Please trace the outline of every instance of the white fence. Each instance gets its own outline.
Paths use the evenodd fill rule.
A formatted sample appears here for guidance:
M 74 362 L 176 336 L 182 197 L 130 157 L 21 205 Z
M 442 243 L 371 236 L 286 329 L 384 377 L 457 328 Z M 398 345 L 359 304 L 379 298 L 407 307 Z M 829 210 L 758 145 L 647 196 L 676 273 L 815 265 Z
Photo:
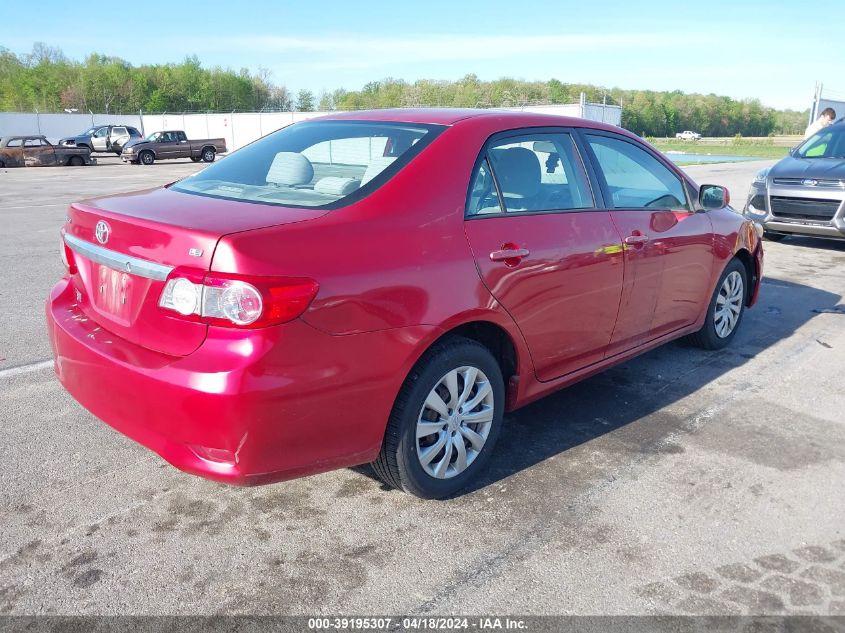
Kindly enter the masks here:
M 142 129 L 142 117 L 138 115 L 125 115 L 66 113 L 34 113 L 0 112 L 0 136 L 15 135 L 44 135 L 53 143 L 63 137 L 76 135 L 93 125 L 114 124 L 128 125 Z
M 51 114 L 0 112 L 0 136 L 13 135 L 44 135 L 52 142 L 57 142 L 59 138 L 76 135 L 91 126 L 105 124 L 122 124 L 137 127 L 146 135 L 163 130 L 184 130 L 189 138 L 224 138 L 230 151 L 237 149 L 265 135 L 294 123 L 327 114 L 323 112 L 226 113 L 114 115 L 98 114 Z M 582 102 L 577 104 L 568 104 L 504 108 L 510 110 L 580 117 L 620 126 L 621 122 L 621 107 Z

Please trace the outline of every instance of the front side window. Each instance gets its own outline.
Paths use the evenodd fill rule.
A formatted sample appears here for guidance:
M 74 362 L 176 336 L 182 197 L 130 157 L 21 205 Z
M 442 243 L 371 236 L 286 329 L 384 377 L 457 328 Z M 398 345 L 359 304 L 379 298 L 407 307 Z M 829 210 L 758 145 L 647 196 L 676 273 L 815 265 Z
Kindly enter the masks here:
M 37 138 L 33 138 L 35 139 L 26 139 L 24 143 L 24 147 L 41 147 L 42 145 L 42 140 Z
M 99 129 L 94 133 L 94 137 L 97 138 L 105 138 L 108 134 L 108 127 L 104 127 Z
M 445 128 L 436 125 L 365 121 L 314 121 L 292 125 L 265 137 L 239 150 L 230 156 L 179 182 L 173 189 L 183 192 L 222 198 L 288 206 L 336 208 L 357 200 L 381 186 L 430 143 Z
M 563 211 L 593 208 L 593 199 L 586 175 L 571 138 L 567 133 L 538 133 L 502 139 L 488 146 L 485 159 L 480 165 L 474 176 L 467 207 L 467 216 L 492 213 L 499 200 L 500 193 L 502 204 L 498 210 L 506 213 L 521 212 Z
M 638 209 L 642 208 L 657 209 L 690 210 L 682 181 L 669 169 L 647 151 L 623 140 L 599 135 L 587 135 L 588 141 L 606 181 L 615 208 Z
M 824 128 L 812 136 L 799 146 L 795 152 L 796 156 L 802 158 L 845 158 L 845 127 L 838 125 L 835 129 Z

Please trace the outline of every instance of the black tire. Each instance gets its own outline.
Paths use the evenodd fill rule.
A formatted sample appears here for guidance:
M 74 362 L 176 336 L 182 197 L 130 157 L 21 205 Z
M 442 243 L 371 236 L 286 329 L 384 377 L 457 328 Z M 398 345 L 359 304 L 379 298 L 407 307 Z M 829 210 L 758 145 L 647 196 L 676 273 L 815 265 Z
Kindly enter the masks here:
M 85 165 L 84 164 L 84 160 L 82 157 L 78 156 L 72 156 L 69 158 L 68 165 L 71 166 L 76 166 L 76 167 Z
M 152 165 L 156 159 L 152 151 L 147 150 L 143 151 L 139 154 L 139 163 L 145 165 Z
M 707 308 L 707 315 L 703 327 L 697 332 L 688 337 L 689 341 L 693 344 L 704 349 L 715 350 L 725 347 L 732 341 L 741 324 L 749 292 L 747 271 L 743 263 L 734 257 L 728 264 L 719 279 L 714 290 Z M 732 329 L 726 336 L 719 336 L 716 325 L 716 306 L 720 295 L 723 291 L 723 285 L 728 276 L 735 272 L 738 273 L 742 281 L 741 298 L 739 305 L 739 311 Z
M 0 161 L 0 169 L 5 168 L 5 162 L 1 160 Z
M 191 157 L 190 159 L 192 162 L 197 163 L 201 161 L 202 159 L 199 157 Z
M 209 147 L 207 147 L 202 150 L 202 154 L 201 158 L 203 162 L 210 163 L 214 162 L 216 155 L 216 149 Z
M 784 233 L 777 233 L 769 231 L 764 231 L 764 236 L 763 234 L 763 238 L 769 241 L 778 242 L 782 240 L 788 236 Z
M 377 474 L 387 485 L 426 499 L 441 499 L 450 497 L 470 484 L 480 473 L 490 458 L 501 429 L 505 403 L 505 388 L 501 370 L 496 360 L 488 349 L 476 341 L 460 337 L 455 337 L 437 344 L 427 351 L 417 363 L 402 385 L 389 418 L 381 451 L 372 466 Z M 474 459 L 463 471 L 449 478 L 439 479 L 425 471 L 418 457 L 416 427 L 427 397 L 448 372 L 466 366 L 482 370 L 490 385 L 493 397 L 493 418 L 486 440 Z

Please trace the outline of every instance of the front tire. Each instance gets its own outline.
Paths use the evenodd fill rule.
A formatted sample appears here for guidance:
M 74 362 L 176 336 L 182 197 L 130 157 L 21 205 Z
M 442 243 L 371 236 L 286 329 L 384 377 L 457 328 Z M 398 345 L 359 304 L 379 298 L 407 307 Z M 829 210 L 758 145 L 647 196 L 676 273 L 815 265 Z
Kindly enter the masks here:
M 190 160 L 195 163 L 197 163 L 201 161 L 202 160 L 201 157 L 191 157 Z
M 70 166 L 76 166 L 74 167 L 83 166 L 84 164 L 84 160 L 82 157 L 78 156 L 71 156 L 68 162 L 69 167 Z
M 505 402 L 505 392 L 502 372 L 496 360 L 487 348 L 475 341 L 456 337 L 435 345 L 417 363 L 400 390 L 389 419 L 381 451 L 373 465 L 374 470 L 387 485 L 425 499 L 442 499 L 453 495 L 476 479 L 491 455 L 501 429 Z
M 144 165 L 152 165 L 155 159 L 154 154 L 150 151 L 143 151 L 139 156 L 139 162 Z
M 741 322 L 745 307 L 745 303 L 748 296 L 748 285 L 747 272 L 742 262 L 734 258 L 726 267 L 719 279 L 708 307 L 707 315 L 703 326 L 700 330 L 689 337 L 690 341 L 699 347 L 710 350 L 720 349 L 728 345 L 735 336 Z

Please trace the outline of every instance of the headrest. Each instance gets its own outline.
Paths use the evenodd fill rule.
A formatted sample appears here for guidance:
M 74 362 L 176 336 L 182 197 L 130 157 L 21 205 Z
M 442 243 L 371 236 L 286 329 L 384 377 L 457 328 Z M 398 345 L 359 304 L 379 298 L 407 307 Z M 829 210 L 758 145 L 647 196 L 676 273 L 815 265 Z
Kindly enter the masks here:
M 494 171 L 497 177 L 503 195 L 513 197 L 530 197 L 538 193 L 541 185 L 541 168 L 540 163 L 535 153 L 525 147 L 513 147 L 504 149 L 495 149 L 490 152 L 493 162 Z
M 317 181 L 314 186 L 314 191 L 320 193 L 342 196 L 349 195 L 360 187 L 360 181 L 352 178 L 336 177 L 324 177 Z
M 307 184 L 312 180 L 314 173 L 313 167 L 311 163 L 304 155 L 294 152 L 278 152 L 271 165 L 266 178 L 268 183 L 290 186 Z

